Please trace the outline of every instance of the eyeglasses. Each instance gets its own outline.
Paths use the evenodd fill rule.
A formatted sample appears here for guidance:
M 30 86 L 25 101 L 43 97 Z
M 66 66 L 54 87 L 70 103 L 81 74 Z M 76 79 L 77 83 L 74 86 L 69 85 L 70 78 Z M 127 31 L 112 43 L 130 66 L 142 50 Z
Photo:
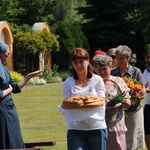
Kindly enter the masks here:
M 116 55 L 110 55 L 111 58 L 114 59 L 116 58 Z
M 121 60 L 128 59 L 128 57 L 116 57 L 117 60 Z

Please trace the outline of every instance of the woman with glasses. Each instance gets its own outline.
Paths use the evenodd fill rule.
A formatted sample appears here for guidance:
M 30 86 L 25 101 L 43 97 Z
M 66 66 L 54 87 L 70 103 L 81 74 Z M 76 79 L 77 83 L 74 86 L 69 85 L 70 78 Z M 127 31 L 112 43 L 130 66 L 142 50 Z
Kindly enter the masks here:
M 116 67 L 117 66 L 116 53 L 115 55 L 116 48 L 112 48 L 108 50 L 106 54 L 112 58 L 112 68 Z
M 108 129 L 108 133 L 107 150 L 113 150 L 111 149 L 118 150 L 126 150 L 126 140 L 125 133 L 127 130 L 124 120 L 125 115 L 124 113 L 124 109 L 130 107 L 131 101 L 130 103 L 129 89 L 126 85 L 122 78 L 118 77 L 113 77 L 115 76 L 110 75 L 110 73 L 112 69 L 112 58 L 106 55 L 107 56 L 102 56 L 98 55 L 100 56 L 95 56 L 93 60 L 94 60 L 94 67 L 98 75 L 102 77 L 105 82 L 105 91 L 106 101 L 110 101 L 112 100 L 108 98 L 115 97 L 118 93 L 124 92 L 123 96 L 123 100 L 122 105 L 115 106 L 110 108 L 106 107 L 106 115 L 105 117 Z
M 127 146 L 127 150 L 134 150 L 140 148 L 144 148 L 144 128 L 143 113 L 143 109 L 142 109 L 140 101 L 136 101 L 136 102 L 134 105 L 132 102 L 131 106 L 126 112 L 125 122 L 128 130 L 127 129 L 126 136 Z M 140 95 L 137 97 L 144 98 L 145 95 L 144 80 L 141 72 L 140 69 L 134 66 L 130 65 L 130 60 L 132 52 L 130 48 L 128 46 L 124 45 L 121 45 L 116 48 L 116 53 L 115 51 L 117 62 L 118 62 L 118 66 L 111 71 L 111 75 L 116 76 L 122 77 L 126 77 L 130 79 L 135 79 L 144 87 L 136 94 Z M 136 100 L 135 98 L 134 100 Z
M 95 107 L 87 108 L 82 108 L 76 109 L 76 108 L 72 106 L 72 109 L 64 109 L 61 105 L 59 108 L 60 112 L 62 113 L 65 118 L 68 125 L 67 140 L 67 142 L 68 150 L 106 150 L 107 134 L 107 130 L 105 120 L 105 103 L 104 105 Z M 101 77 L 93 73 L 92 67 L 90 62 L 90 58 L 87 51 L 85 49 L 81 48 L 74 48 L 71 53 L 70 56 L 70 60 L 72 65 L 73 71 L 73 75 L 64 81 L 63 86 L 63 97 L 64 101 L 65 101 L 70 98 L 75 98 L 76 96 L 84 98 L 88 96 L 94 96 L 98 98 L 100 97 L 104 98 L 105 96 L 105 88 L 104 83 Z

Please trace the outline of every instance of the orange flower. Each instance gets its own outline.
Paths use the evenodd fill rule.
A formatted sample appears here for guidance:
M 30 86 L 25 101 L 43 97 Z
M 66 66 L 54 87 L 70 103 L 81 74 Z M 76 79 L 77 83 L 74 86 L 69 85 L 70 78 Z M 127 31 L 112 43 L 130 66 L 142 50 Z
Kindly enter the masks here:
M 134 90 L 138 91 L 142 89 L 142 85 L 138 84 L 135 84 L 134 86 Z
M 130 88 L 130 92 L 129 93 L 131 97 L 131 104 L 134 105 L 139 101 L 143 99 L 141 97 L 140 99 L 140 94 L 138 93 L 141 89 L 142 90 L 143 87 L 142 86 L 136 79 L 132 79 L 127 77 L 123 77 L 123 79 L 128 87 Z
M 140 97 L 140 94 L 137 92 L 135 92 L 135 95 L 136 97 Z

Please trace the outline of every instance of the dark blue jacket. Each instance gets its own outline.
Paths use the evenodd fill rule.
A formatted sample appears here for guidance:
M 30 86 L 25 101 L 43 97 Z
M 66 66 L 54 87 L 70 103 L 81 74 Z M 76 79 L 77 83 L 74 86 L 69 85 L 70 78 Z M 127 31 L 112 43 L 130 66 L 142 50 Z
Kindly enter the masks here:
M 15 107 L 12 97 L 12 95 L 10 94 L 3 98 L 2 99 L 3 91 L 3 90 L 7 89 L 9 86 L 10 83 L 13 88 L 13 93 L 17 93 L 21 92 L 18 86 L 18 84 L 13 81 L 7 68 L 3 66 L 4 68 L 4 72 L 6 76 L 6 79 L 2 79 L 4 78 L 0 77 L 0 149 L 20 148 L 25 148 L 21 133 L 19 120 L 18 118 L 18 114 Z

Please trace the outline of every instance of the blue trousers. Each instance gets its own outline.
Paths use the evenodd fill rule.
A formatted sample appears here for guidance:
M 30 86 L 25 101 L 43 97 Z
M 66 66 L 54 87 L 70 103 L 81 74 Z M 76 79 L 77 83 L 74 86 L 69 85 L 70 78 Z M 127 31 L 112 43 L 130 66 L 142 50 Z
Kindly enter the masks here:
M 87 131 L 75 130 L 68 130 L 67 137 L 67 142 L 68 150 L 106 150 L 107 136 L 108 136 L 107 129 L 101 129 L 97 130 L 91 130 Z

